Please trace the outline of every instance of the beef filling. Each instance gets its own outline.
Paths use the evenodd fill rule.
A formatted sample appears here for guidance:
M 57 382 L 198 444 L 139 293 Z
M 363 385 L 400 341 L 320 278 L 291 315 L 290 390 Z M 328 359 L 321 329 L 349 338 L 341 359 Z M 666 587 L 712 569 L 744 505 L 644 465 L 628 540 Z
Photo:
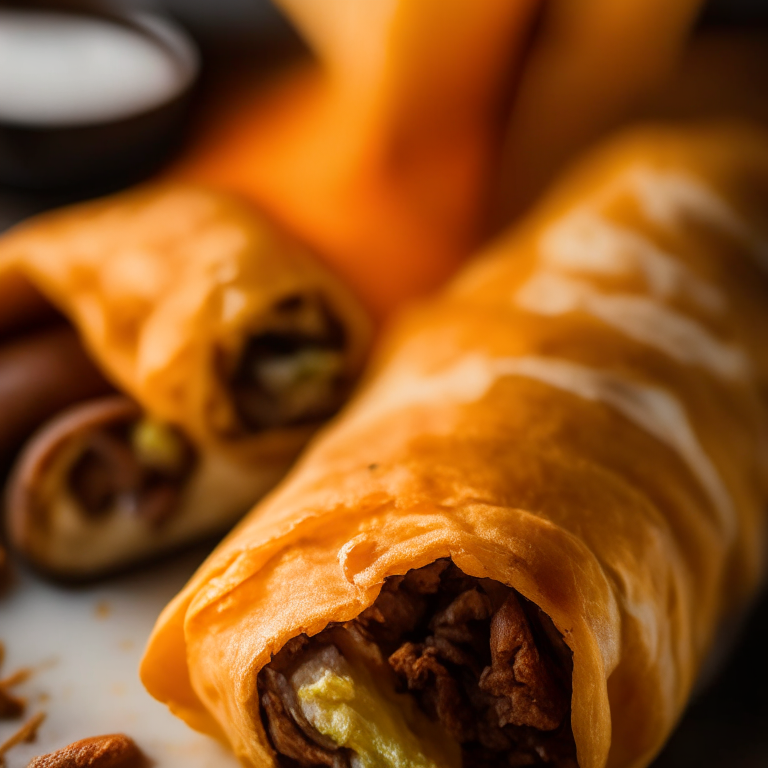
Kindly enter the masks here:
M 440 725 L 445 733 L 460 745 L 464 768 L 489 768 L 546 765 L 558 768 L 578 768 L 570 722 L 572 654 L 547 615 L 512 589 L 490 580 L 468 577 L 447 559 L 431 565 L 387 580 L 376 602 L 351 623 L 333 626 L 311 639 L 303 635 L 287 644 L 258 676 L 262 719 L 281 765 L 291 768 L 342 767 L 355 764 L 353 753 L 319 733 L 304 716 L 290 681 L 292 673 L 323 646 L 336 645 L 342 653 L 351 643 L 369 657 L 373 673 L 391 675 L 402 692 L 410 693 L 423 713 Z
M 344 328 L 319 297 L 305 297 L 296 295 L 285 299 L 274 308 L 272 327 L 248 338 L 229 383 L 235 409 L 242 426 L 249 432 L 313 422 L 324 419 L 333 414 L 343 402 L 348 386 L 344 373 L 346 338 Z
M 83 444 L 79 458 L 73 464 L 69 473 L 69 490 L 86 516 L 94 520 L 112 513 L 120 499 L 131 506 L 137 516 L 153 527 L 161 527 L 177 511 L 183 488 L 195 465 L 195 454 L 190 444 L 180 432 L 172 427 L 146 418 L 126 421 L 136 407 L 126 400 L 126 411 L 116 413 L 114 421 L 91 425 L 91 429 L 81 437 Z

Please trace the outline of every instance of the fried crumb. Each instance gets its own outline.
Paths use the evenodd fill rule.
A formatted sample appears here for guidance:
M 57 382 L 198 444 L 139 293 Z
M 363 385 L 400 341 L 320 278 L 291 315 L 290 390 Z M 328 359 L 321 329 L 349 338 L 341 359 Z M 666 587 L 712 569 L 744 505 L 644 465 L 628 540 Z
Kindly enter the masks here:
M 40 712 L 28 720 L 18 731 L 2 744 L 0 744 L 0 768 L 5 767 L 5 756 L 9 750 L 23 742 L 32 742 L 36 738 L 37 732 L 46 717 L 45 713 Z
M 105 601 L 100 601 L 95 605 L 94 609 L 94 613 L 97 619 L 101 619 L 102 620 L 107 619 L 111 615 L 112 609 L 109 603 Z
M 7 689 L 25 682 L 30 679 L 33 673 L 33 669 L 26 667 L 18 670 L 7 678 L 0 680 L 0 688 L 4 688 Z
M 25 700 L 15 696 L 10 693 L 2 687 L 0 687 L 0 720 L 17 719 L 24 715 L 26 704 Z
M 35 758 L 28 764 L 27 768 L 138 768 L 143 762 L 143 756 L 133 740 L 122 733 L 84 739 L 73 743 L 55 752 Z
M 22 717 L 26 708 L 26 700 L 13 695 L 9 689 L 24 682 L 31 676 L 31 670 L 25 668 L 19 670 L 15 673 L 0 681 L 0 720 L 15 719 Z

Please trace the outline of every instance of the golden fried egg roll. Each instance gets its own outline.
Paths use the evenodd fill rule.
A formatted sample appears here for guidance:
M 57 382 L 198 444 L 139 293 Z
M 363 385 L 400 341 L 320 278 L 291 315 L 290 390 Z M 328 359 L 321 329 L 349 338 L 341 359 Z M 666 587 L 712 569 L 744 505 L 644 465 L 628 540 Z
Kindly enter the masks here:
M 140 671 L 148 690 L 194 728 L 225 739 L 246 766 L 410 767 L 551 765 L 560 768 L 640 768 L 648 765 L 671 731 L 722 628 L 746 608 L 761 581 L 766 555 L 766 409 L 768 297 L 766 195 L 768 191 L 768 136 L 737 126 L 639 129 L 586 161 L 520 230 L 496 244 L 436 299 L 407 314 L 390 332 L 358 397 L 313 445 L 285 482 L 231 533 L 159 618 Z
M 0 316 L 0 406 L 6 415 L 0 427 L 0 447 L 10 454 L 24 444 L 6 488 L 6 513 L 10 542 L 40 569 L 70 579 L 96 576 L 226 529 L 281 477 L 313 431 L 343 403 L 362 364 L 368 340 L 368 321 L 353 297 L 303 246 L 267 223 L 251 206 L 232 196 L 185 185 L 154 186 L 42 216 L 22 225 L 0 239 L 0 294 L 15 297 Z

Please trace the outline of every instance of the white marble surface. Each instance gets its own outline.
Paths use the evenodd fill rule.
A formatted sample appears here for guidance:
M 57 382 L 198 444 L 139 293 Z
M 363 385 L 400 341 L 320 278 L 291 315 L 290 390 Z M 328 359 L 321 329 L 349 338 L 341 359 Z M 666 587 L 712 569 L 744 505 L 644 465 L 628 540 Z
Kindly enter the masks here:
M 16 566 L 14 584 L 0 599 L 0 638 L 6 646 L 6 660 L 0 675 L 5 676 L 22 666 L 34 669 L 33 676 L 16 690 L 29 701 L 28 716 L 42 710 L 48 714 L 35 743 L 21 745 L 8 753 L 7 768 L 24 768 L 31 757 L 57 749 L 79 738 L 123 731 L 134 738 L 156 768 L 235 768 L 237 761 L 214 741 L 191 730 L 146 693 L 138 678 L 137 669 L 146 639 L 160 610 L 185 582 L 205 553 L 196 552 L 159 566 L 94 587 L 70 589 L 52 586 Z M 18 728 L 19 722 L 0 721 L 0 744 Z

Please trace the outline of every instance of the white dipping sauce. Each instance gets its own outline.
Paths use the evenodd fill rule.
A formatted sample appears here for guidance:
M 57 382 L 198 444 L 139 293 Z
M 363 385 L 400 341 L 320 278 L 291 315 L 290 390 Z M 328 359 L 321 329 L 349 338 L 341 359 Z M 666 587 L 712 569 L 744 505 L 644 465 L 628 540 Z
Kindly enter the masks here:
M 96 17 L 55 12 L 0 9 L 0 120 L 19 124 L 59 126 L 105 122 L 131 116 L 158 106 L 178 93 L 185 83 L 185 79 L 171 53 L 151 38 L 126 26 Z

